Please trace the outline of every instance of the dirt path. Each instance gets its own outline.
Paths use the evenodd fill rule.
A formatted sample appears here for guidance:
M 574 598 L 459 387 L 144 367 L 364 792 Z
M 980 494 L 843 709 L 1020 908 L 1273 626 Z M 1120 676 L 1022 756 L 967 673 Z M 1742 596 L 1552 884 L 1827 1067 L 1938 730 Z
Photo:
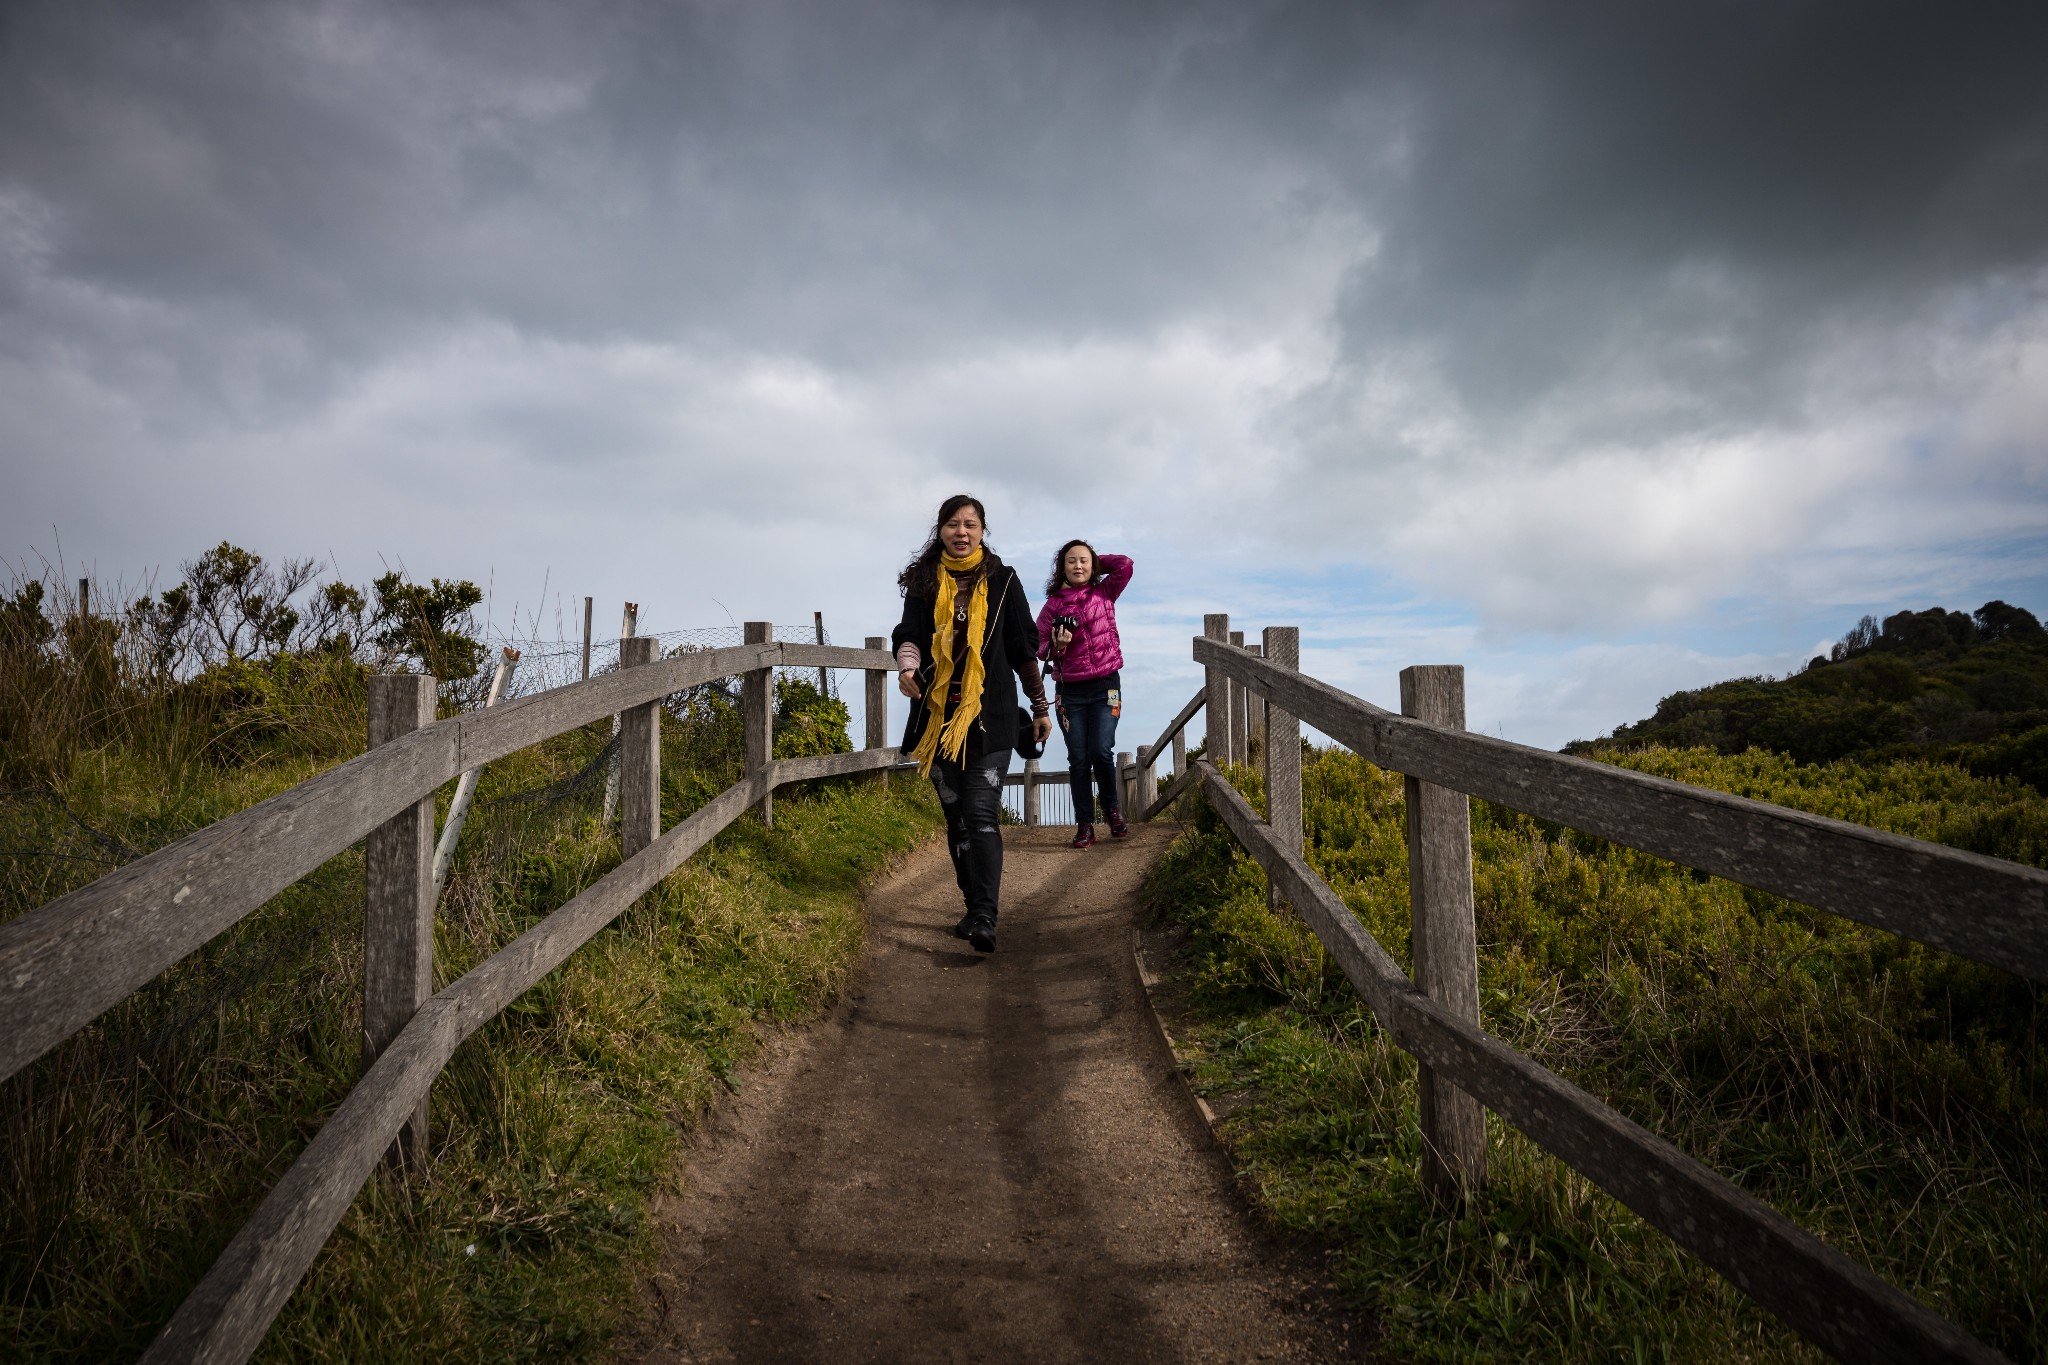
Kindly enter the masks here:
M 1352 1358 L 1359 1331 L 1331 1302 L 1311 1262 L 1262 1234 L 1243 1207 L 1149 1020 L 1131 953 L 1135 890 L 1172 831 L 1150 825 L 1125 842 L 1075 854 L 1058 831 L 1009 829 L 999 951 L 981 957 L 949 934 L 960 907 L 942 846 L 924 850 L 870 896 L 871 940 L 850 1002 L 827 1023 L 794 1038 L 712 1122 L 686 1166 L 685 1193 L 662 1208 L 667 1247 L 648 1293 L 648 1318 L 620 1341 L 621 1361 L 1152 1361 Z

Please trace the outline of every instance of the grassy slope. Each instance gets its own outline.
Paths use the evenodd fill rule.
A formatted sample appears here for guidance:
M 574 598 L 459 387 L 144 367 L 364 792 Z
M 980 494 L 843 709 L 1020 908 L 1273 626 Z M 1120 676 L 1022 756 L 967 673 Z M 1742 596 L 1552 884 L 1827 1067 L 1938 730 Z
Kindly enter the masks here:
M 2043 1052 L 2044 992 L 2007 975 L 1495 807 L 1474 803 L 1475 868 L 1485 1026 L 1902 1284 L 2019 1360 L 2043 1358 L 2048 1242 L 2039 1211 L 2048 1180 L 2048 1058 Z M 1273 1219 L 1338 1247 L 1342 1280 L 1379 1304 L 1393 1350 L 1422 1359 L 1802 1359 L 1812 1354 L 1699 1263 L 1490 1116 L 1494 1181 L 1462 1216 L 1432 1212 L 1418 1192 L 1413 1063 L 1387 1041 L 1299 920 L 1265 911 L 1263 876 L 1205 812 L 1163 861 L 1148 890 L 1156 914 L 1190 929 L 1185 976 L 1195 1007 L 1199 1085 L 1250 1097 L 1226 1124 L 1226 1141 Z M 2014 781 L 1985 781 L 1939 765 L 1801 767 L 1774 755 L 1654 750 L 1617 760 L 1649 771 L 2040 865 L 2048 859 L 2048 801 Z M 1400 779 L 1341 751 L 1313 754 L 1304 779 L 1311 860 L 1397 958 L 1408 955 L 1408 909 Z
M 265 1359 L 498 1359 L 567 1355 L 600 1342 L 630 1294 L 633 1271 L 653 1244 L 641 1210 L 671 1171 L 681 1131 L 753 1051 L 761 1025 L 807 1018 L 833 997 L 859 948 L 861 884 L 935 827 L 936 809 L 922 785 L 896 780 L 887 792 L 864 780 L 778 798 L 776 830 L 737 825 L 463 1048 L 433 1094 L 432 1176 L 410 1185 L 373 1179 L 270 1335 Z M 350 850 L 5 1089 L 0 1106 L 0 1358 L 93 1360 L 136 1355 L 356 1078 L 363 861 Z M 174 771 L 147 745 L 81 748 L 38 792 L 16 789 L 0 807 L 0 847 L 39 854 L 8 858 L 0 916 L 17 914 L 107 870 L 105 836 L 144 850 L 283 789 L 343 756 L 334 752 L 257 752 L 235 766 L 179 761 Z M 492 796 L 554 783 L 584 766 L 606 736 L 595 726 L 492 766 L 442 906 L 436 953 L 445 978 L 479 960 L 616 864 L 616 840 L 597 826 L 598 789 L 554 803 L 489 805 Z M 665 826 L 730 778 L 718 733 L 665 728 Z M 359 691 L 329 697 L 333 734 L 361 736 Z
M 2017 776 L 2048 794 L 2048 637 L 2036 626 L 1998 640 L 1945 640 L 1923 626 L 1915 635 L 1892 630 L 1863 651 L 1831 663 L 1823 658 L 1785 679 L 1739 678 L 1663 697 L 1652 717 L 1618 728 L 1611 737 L 1568 745 L 1568 752 L 1601 753 L 1646 747 L 1709 747 L 1731 756 L 1759 746 L 1810 764 L 1849 758 L 1868 763 L 1911 758 L 1958 764 L 1982 776 Z M 1950 617 L 1967 629 L 1968 619 L 1951 612 Z

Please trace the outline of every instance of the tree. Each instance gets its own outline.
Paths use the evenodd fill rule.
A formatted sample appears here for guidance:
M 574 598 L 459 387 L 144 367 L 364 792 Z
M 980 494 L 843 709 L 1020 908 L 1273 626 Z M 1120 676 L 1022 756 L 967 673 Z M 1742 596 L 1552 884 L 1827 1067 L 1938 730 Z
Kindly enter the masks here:
M 400 573 L 390 571 L 372 584 L 377 595 L 376 642 L 392 653 L 416 659 L 442 681 L 472 677 L 478 673 L 486 653 L 483 643 L 472 634 L 477 629 L 469 611 L 482 601 L 482 592 L 472 581 L 431 579 L 429 586 L 407 582 Z
M 274 656 L 291 638 L 300 618 L 290 599 L 311 582 L 318 568 L 314 560 L 285 560 L 273 569 L 261 556 L 224 542 L 183 567 L 187 581 L 179 586 L 190 594 L 192 616 L 201 632 L 195 643 L 205 661 L 237 660 L 263 652 Z

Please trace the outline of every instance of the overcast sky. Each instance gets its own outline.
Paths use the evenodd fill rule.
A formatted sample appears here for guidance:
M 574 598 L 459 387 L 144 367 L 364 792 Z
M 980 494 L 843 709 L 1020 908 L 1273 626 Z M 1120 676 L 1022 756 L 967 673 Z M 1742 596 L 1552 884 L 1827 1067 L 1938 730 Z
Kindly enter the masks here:
M 499 628 L 637 599 L 649 630 L 825 615 L 837 640 L 886 632 L 900 610 L 892 579 L 951 491 L 986 499 L 995 547 L 1041 585 L 1052 549 L 1071 534 L 1138 559 L 1123 617 L 1130 703 L 1119 747 L 1146 743 L 1197 683 L 1185 641 L 1215 609 L 1243 625 L 1300 624 L 1310 670 L 1387 705 L 1402 663 L 1465 662 L 1473 725 L 1547 747 L 1640 717 L 1673 688 L 1797 666 L 1866 611 L 2048 600 L 2048 12 L 2040 5 L 989 3 L 126 3 L 10 1 L 0 7 L 0 544 L 11 565 L 141 582 L 225 538 L 268 555 L 320 555 L 360 583 L 388 564 L 488 583 Z

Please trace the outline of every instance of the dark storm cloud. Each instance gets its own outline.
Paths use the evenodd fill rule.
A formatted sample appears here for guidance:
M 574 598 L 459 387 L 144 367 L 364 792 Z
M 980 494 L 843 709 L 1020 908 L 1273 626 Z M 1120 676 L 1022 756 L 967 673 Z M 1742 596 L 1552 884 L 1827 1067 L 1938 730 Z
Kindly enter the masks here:
M 1471 413 L 1512 420 L 1560 389 L 1585 388 L 1606 366 L 1619 389 L 1661 379 L 1670 389 L 1647 411 L 1619 395 L 1589 396 L 1588 406 L 1624 424 L 1611 434 L 1589 422 L 1585 435 L 1668 436 L 1674 424 L 1749 424 L 1797 403 L 1809 353 L 1841 341 L 1841 329 L 1866 332 L 1918 319 L 1941 290 L 1984 288 L 1989 313 L 2010 307 L 2000 292 L 2038 295 L 2048 222 L 2048 11 L 2029 6 L 1800 4 L 1437 7 L 1401 34 L 1393 75 L 1405 96 L 1407 151 L 1396 192 L 1370 195 L 1384 234 L 1381 253 L 1357 273 L 1341 306 L 1347 359 L 1359 365 L 1392 351 L 1429 357 Z
M 938 472 L 1006 490 L 1057 541 L 1079 487 L 1104 508 L 1140 507 L 1161 538 L 1224 535 L 1259 560 L 1397 568 L 1409 586 L 1519 629 L 1667 619 L 1743 592 L 1838 596 L 1844 584 L 2023 542 L 2043 524 L 2037 375 L 2048 369 L 2048 12 L 2028 6 L 1411 4 L 457 3 L 164 4 L 18 0 L 0 8 L 0 405 L 37 409 L 4 432 L 38 504 L 4 527 L 16 537 L 89 503 L 117 538 L 121 515 L 79 491 L 149 469 L 206 517 L 269 497 L 246 470 L 322 468 L 364 452 L 461 489 L 489 467 L 550 490 L 533 517 L 610 513 L 570 475 L 598 467 L 710 526 L 778 502 L 821 524 L 846 519 L 839 471 L 862 461 L 860 513 L 878 523 L 926 497 Z M 525 483 L 497 484 L 511 520 Z

